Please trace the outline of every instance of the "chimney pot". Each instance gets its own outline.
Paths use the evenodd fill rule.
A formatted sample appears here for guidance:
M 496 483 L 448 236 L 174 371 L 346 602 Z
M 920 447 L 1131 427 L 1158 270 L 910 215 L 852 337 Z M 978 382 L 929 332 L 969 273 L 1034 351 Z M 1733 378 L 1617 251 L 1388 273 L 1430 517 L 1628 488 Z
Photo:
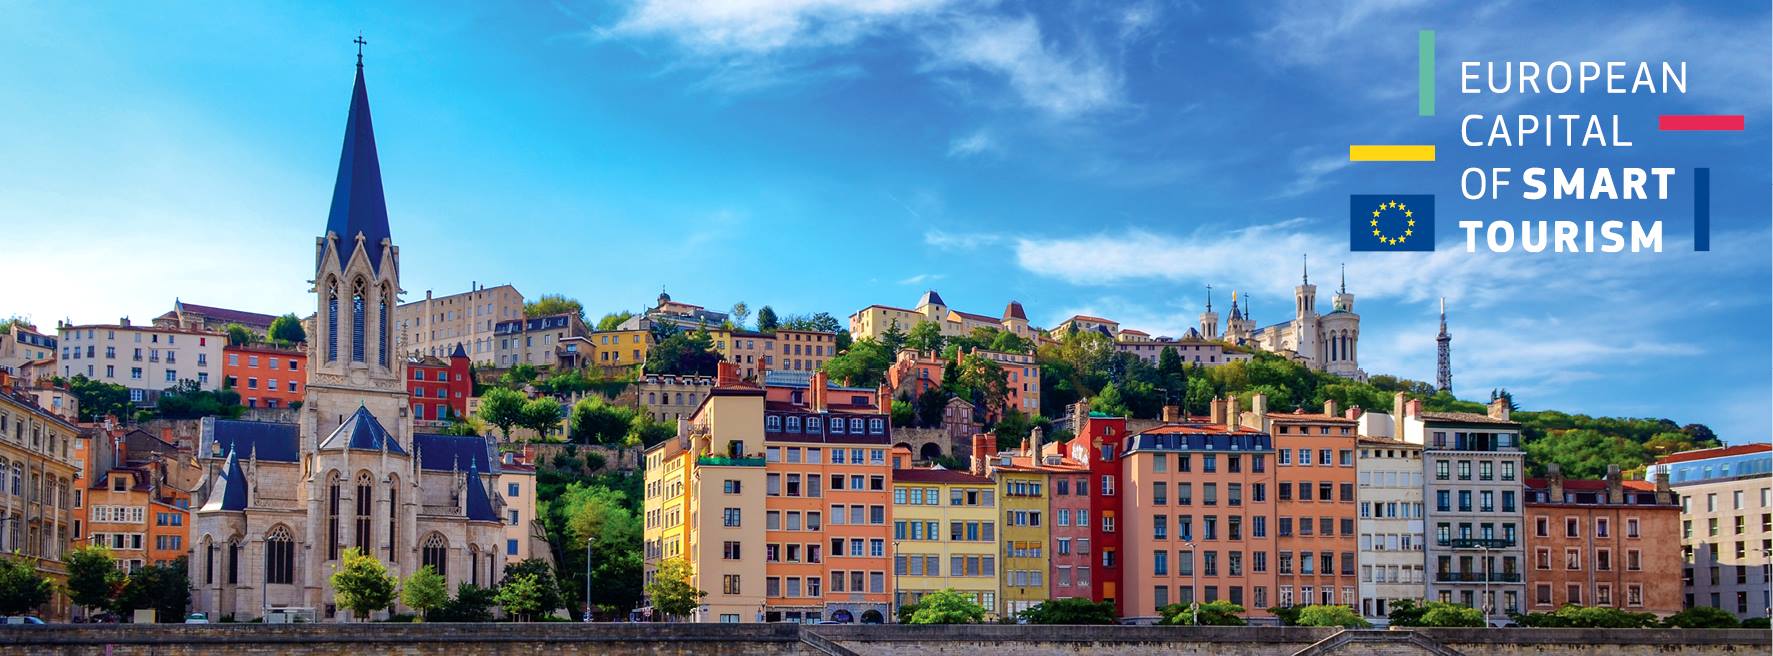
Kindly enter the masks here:
M 1180 422 L 1180 408 L 1176 405 L 1164 405 L 1162 409 L 1162 414 L 1161 419 L 1163 423 L 1176 423 Z
M 1240 412 L 1237 396 L 1231 396 L 1226 399 L 1226 411 L 1225 424 L 1227 431 L 1238 431 L 1240 423 Z
M 1224 423 L 1224 409 L 1223 400 L 1219 398 L 1214 398 L 1209 405 L 1209 423 L 1216 425 Z
M 1503 398 L 1499 398 L 1488 403 L 1487 413 L 1490 418 L 1506 421 L 1510 420 L 1510 415 L 1511 411 L 1507 399 Z
M 992 451 L 995 450 L 996 440 L 994 435 L 982 433 L 974 435 L 972 443 L 971 473 L 980 476 L 984 476 L 988 465 L 988 459 Z
M 1334 417 L 1339 414 L 1338 405 L 1334 399 L 1327 399 L 1324 404 L 1324 414 L 1327 416 Z

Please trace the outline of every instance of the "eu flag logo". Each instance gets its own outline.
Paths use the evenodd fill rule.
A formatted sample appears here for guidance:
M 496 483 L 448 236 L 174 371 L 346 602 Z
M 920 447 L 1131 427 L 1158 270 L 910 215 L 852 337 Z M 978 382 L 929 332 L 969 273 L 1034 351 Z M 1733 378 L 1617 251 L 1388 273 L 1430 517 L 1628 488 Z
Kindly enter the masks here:
M 1350 250 L 1355 251 L 1433 251 L 1435 238 L 1434 195 L 1350 195 Z

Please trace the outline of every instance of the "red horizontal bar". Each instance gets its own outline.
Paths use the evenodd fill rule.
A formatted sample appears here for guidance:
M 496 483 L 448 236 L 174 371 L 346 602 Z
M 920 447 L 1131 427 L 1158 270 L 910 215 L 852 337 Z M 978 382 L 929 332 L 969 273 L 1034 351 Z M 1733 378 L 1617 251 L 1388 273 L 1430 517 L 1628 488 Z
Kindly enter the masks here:
M 1745 120 L 1743 115 L 1660 115 L 1659 120 L 1659 129 L 1665 131 L 1740 131 L 1745 129 Z

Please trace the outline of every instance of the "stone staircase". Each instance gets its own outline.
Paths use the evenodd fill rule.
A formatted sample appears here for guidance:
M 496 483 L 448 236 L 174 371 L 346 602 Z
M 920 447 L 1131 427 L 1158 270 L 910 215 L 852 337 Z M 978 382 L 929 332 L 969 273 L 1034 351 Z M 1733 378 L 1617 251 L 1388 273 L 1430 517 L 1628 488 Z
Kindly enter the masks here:
M 1298 651 L 1292 656 L 1333 656 L 1344 654 L 1366 656 L 1464 656 L 1458 652 L 1413 631 L 1401 630 L 1344 630 Z

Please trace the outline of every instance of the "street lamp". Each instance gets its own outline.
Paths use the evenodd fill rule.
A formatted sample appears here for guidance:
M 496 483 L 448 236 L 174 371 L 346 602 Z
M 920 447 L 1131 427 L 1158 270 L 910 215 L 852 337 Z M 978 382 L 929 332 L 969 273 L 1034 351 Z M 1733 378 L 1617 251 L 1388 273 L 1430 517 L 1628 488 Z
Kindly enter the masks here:
M 590 537 L 585 537 L 585 621 L 590 622 Z
M 1199 564 L 1194 561 L 1196 553 L 1196 545 L 1191 542 L 1185 542 L 1181 545 L 1189 549 L 1189 561 L 1192 580 L 1190 590 L 1192 613 L 1192 622 L 1194 626 L 1199 626 L 1199 612 L 1200 606 L 1198 586 Z
M 1480 542 L 1478 546 L 1483 554 L 1483 596 L 1482 603 L 1486 628 L 1489 628 L 1492 615 L 1492 602 L 1490 588 L 1490 582 L 1492 566 L 1489 555 L 1490 548 L 1487 543 Z

